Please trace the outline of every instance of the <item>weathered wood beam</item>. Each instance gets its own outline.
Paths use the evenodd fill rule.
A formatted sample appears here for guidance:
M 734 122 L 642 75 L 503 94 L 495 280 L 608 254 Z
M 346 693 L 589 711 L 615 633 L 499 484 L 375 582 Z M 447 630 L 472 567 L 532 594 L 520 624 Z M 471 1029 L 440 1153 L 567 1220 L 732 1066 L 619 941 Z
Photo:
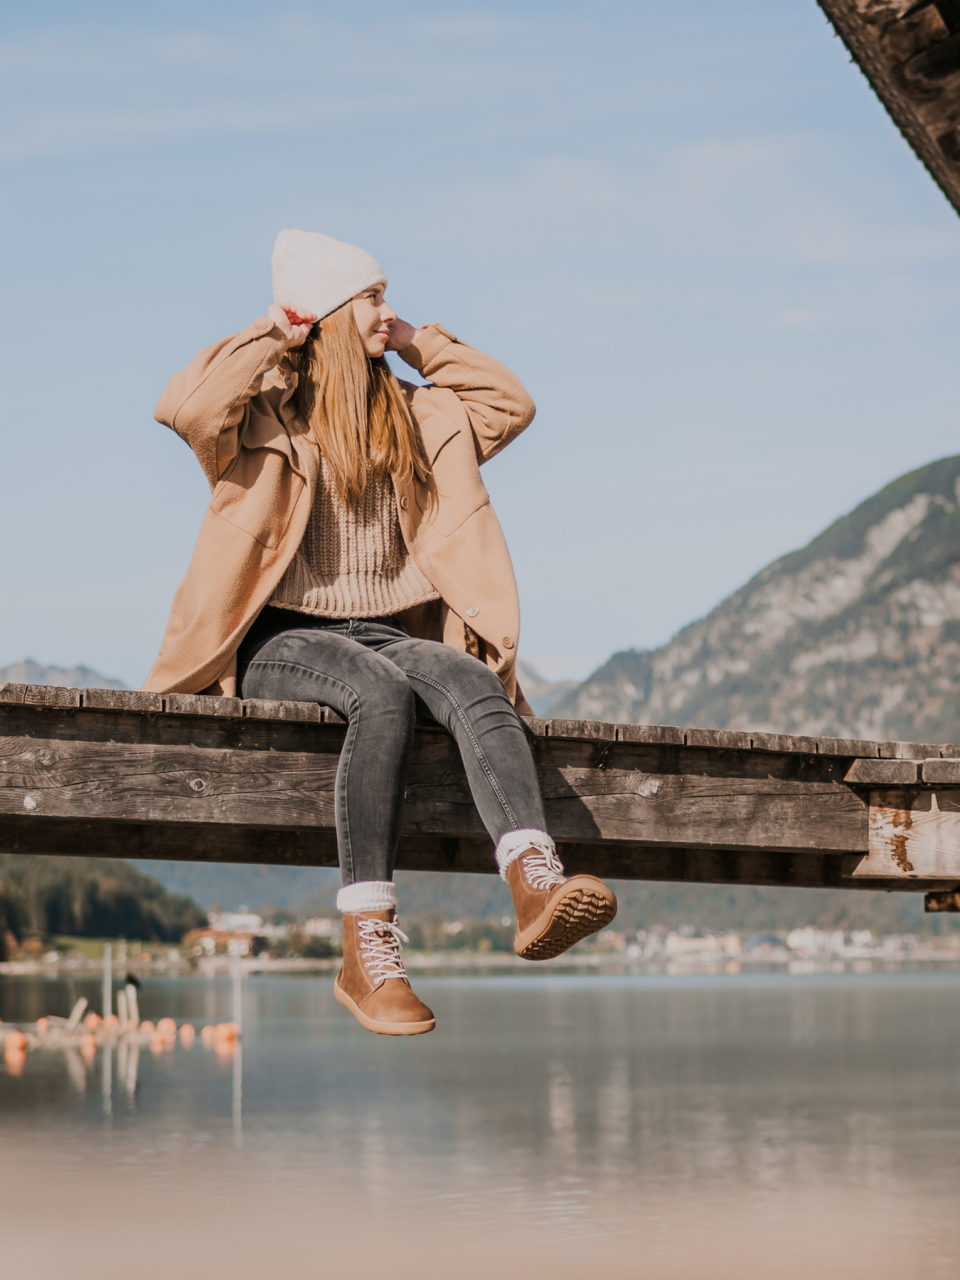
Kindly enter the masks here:
M 890 116 L 956 211 L 960 214 L 960 37 L 953 0 L 933 0 L 917 3 L 912 0 L 817 0 Z
M 336 864 L 333 792 L 344 727 L 339 717 L 317 705 L 0 685 L 0 848 L 17 851 L 324 866 Z M 871 790 L 896 783 L 922 792 L 960 782 L 960 748 L 574 721 L 526 721 L 550 825 L 568 866 L 612 877 L 716 883 L 939 890 L 960 889 L 960 865 L 904 873 L 870 863 Z M 494 872 L 491 844 L 479 822 L 454 743 L 436 726 L 418 729 L 408 784 L 400 868 Z

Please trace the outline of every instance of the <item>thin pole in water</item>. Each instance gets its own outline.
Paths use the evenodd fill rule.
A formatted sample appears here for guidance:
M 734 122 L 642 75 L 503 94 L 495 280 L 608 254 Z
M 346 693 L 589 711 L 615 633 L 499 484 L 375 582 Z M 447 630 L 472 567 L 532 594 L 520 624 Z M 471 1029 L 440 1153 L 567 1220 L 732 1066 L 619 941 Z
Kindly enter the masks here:
M 105 943 L 104 947 L 103 962 L 102 997 L 102 1015 L 104 1019 L 110 1016 L 112 1009 L 112 943 Z
M 233 1020 L 237 1027 L 238 1033 L 242 1035 L 243 1025 L 241 957 L 238 950 L 232 957 L 233 963 Z

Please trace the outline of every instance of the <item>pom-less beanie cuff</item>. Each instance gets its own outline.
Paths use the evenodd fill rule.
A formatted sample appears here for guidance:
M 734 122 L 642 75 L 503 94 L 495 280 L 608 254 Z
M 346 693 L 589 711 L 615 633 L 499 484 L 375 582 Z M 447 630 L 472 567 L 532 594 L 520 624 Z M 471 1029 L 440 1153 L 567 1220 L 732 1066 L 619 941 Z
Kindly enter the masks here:
M 283 230 L 277 235 L 272 258 L 272 273 L 274 302 L 312 312 L 322 319 L 367 288 L 387 281 L 383 270 L 374 258 L 362 249 L 320 233 L 295 230 Z

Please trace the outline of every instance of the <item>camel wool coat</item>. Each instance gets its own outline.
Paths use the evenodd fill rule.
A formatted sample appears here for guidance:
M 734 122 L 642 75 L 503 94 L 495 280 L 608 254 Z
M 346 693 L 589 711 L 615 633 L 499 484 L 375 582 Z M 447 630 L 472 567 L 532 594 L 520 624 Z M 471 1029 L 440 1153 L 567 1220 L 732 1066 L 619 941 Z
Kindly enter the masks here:
M 237 334 L 203 350 L 167 386 L 156 408 L 156 419 L 174 430 L 195 452 L 213 492 L 186 575 L 177 590 L 161 648 L 143 688 L 150 691 L 236 695 L 236 654 L 242 639 L 274 591 L 302 541 L 314 500 L 319 474 L 319 448 L 292 405 L 297 376 L 276 368 L 288 344 L 281 330 L 264 316 Z M 499 452 L 532 421 L 536 407 L 516 377 L 493 359 L 462 342 L 435 323 L 421 328 L 399 356 L 432 384 L 424 387 L 400 382 L 431 467 L 427 480 L 393 476 L 402 534 L 412 558 L 442 598 L 408 611 L 402 618 L 413 636 L 443 641 L 482 659 L 496 672 L 519 711 L 531 714 L 516 681 L 515 667 L 520 618 L 517 590 L 507 545 L 479 473 L 479 465 Z

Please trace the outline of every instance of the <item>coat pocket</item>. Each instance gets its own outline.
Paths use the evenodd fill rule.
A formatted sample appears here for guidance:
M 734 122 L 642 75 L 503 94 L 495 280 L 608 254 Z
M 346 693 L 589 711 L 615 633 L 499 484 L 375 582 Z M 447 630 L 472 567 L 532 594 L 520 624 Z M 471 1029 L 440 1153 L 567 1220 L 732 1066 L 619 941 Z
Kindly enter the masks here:
M 303 480 L 293 470 L 284 455 L 269 449 L 242 450 L 236 463 L 218 484 L 211 499 L 210 510 L 238 529 L 246 533 L 267 548 L 276 549 L 283 538 L 292 515 Z

